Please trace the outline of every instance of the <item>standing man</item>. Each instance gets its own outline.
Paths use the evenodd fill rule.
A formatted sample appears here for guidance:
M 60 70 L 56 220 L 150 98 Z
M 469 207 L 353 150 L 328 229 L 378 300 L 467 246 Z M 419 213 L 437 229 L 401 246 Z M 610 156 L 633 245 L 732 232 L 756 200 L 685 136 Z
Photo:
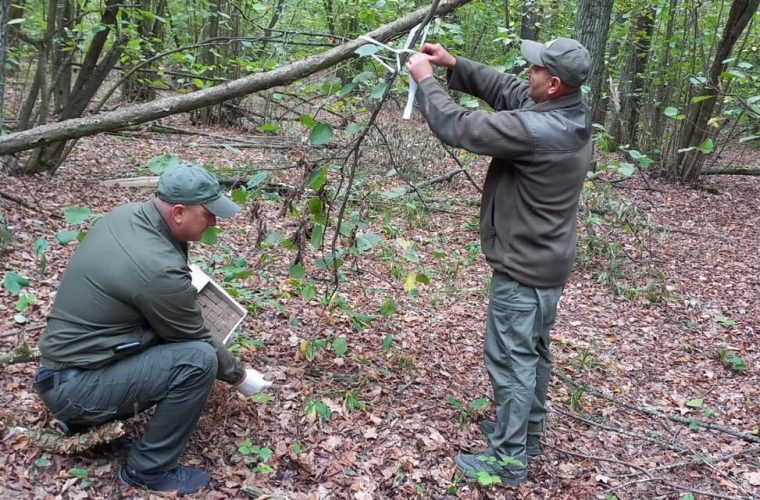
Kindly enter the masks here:
M 270 386 L 256 370 L 246 369 L 205 326 L 187 263 L 189 241 L 198 241 L 205 230 L 216 225 L 216 217 L 225 218 L 238 214 L 240 208 L 220 192 L 219 182 L 200 165 L 182 165 L 166 170 L 160 178 L 156 197 L 143 202 L 119 206 L 97 222 L 73 254 L 62 280 L 40 344 L 41 362 L 35 378 L 35 387 L 52 414 L 73 432 L 116 419 L 126 418 L 155 405 L 155 412 L 142 438 L 134 444 L 118 477 L 128 485 L 158 491 L 196 492 L 211 482 L 207 472 L 179 465 L 179 458 L 196 426 L 210 389 L 217 378 L 234 386 L 246 396 Z
M 582 99 L 581 84 L 585 81 L 590 65 L 590 54 L 579 42 L 561 37 L 545 44 L 524 40 L 520 50 L 530 64 L 527 81 L 466 59 L 453 57 L 439 44 L 427 44 L 407 62 L 407 69 L 419 85 L 416 97 L 431 129 L 444 143 L 479 154 L 493 156 L 483 188 L 480 217 L 481 247 L 493 272 L 484 346 L 485 364 L 493 387 L 497 422 L 482 421 L 481 428 L 490 438 L 490 446 L 481 453 L 456 455 L 457 466 L 466 473 L 486 472 L 500 476 L 502 482 L 517 485 L 527 480 L 527 455 L 539 455 L 546 412 L 546 397 L 551 369 L 550 331 L 556 316 L 557 304 L 573 264 L 576 242 L 576 219 L 578 200 L 592 155 L 590 113 Z M 489 104 L 496 111 L 468 110 L 456 104 L 434 78 L 432 65 L 446 67 L 449 87 L 476 96 Z

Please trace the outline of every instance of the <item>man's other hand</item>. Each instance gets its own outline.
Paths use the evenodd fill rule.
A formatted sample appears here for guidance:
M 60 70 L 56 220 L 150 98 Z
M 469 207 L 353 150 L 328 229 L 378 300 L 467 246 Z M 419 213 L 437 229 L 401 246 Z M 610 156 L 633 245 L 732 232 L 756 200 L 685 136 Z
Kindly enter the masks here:
M 264 379 L 264 375 L 256 370 L 251 368 L 246 369 L 246 375 L 243 381 L 237 386 L 237 390 L 242 394 L 246 396 L 251 396 L 265 390 L 271 386 L 272 382 Z
M 450 69 L 456 65 L 456 58 L 446 51 L 444 47 L 439 44 L 424 44 L 421 49 L 421 53 L 428 55 L 430 64 L 443 67 Z

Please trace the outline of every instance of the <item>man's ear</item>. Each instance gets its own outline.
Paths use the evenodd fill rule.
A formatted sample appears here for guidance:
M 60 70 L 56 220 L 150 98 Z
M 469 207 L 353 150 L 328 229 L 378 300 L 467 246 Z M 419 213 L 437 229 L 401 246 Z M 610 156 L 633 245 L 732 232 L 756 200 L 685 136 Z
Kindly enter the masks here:
M 171 211 L 170 211 L 172 219 L 176 224 L 180 224 L 183 220 L 185 214 L 186 208 L 184 205 L 176 204 L 171 207 Z
M 560 92 L 562 85 L 560 78 L 556 76 L 551 76 L 550 79 L 548 93 L 550 95 L 554 95 Z

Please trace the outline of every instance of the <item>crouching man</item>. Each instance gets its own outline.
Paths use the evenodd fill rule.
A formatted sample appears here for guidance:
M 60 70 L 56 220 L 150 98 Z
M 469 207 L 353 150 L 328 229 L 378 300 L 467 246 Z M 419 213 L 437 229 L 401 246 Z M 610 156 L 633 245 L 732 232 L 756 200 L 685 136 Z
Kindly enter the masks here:
M 247 396 L 269 386 L 254 369 L 246 369 L 205 326 L 187 264 L 188 242 L 198 241 L 205 230 L 222 218 L 232 217 L 241 209 L 221 192 L 218 180 L 198 165 L 181 165 L 166 170 L 160 178 L 156 198 L 120 206 L 100 219 L 75 251 L 64 275 L 40 343 L 41 359 L 34 385 L 51 413 L 75 432 L 113 420 L 129 417 L 155 405 L 155 412 L 141 439 L 132 445 L 126 464 L 119 470 L 119 480 L 131 486 L 158 491 L 197 492 L 211 481 L 207 472 L 179 465 L 180 456 L 198 422 L 204 404 L 215 379 L 224 380 Z

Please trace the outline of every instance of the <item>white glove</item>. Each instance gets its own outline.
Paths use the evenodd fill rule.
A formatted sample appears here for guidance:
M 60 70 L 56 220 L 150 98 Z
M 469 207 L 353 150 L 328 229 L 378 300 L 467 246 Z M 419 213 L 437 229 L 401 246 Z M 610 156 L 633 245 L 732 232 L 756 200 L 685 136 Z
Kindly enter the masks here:
M 264 375 L 255 369 L 250 368 L 246 370 L 246 378 L 238 385 L 237 390 L 242 394 L 246 396 L 251 396 L 269 388 L 272 384 L 272 382 L 264 379 Z

